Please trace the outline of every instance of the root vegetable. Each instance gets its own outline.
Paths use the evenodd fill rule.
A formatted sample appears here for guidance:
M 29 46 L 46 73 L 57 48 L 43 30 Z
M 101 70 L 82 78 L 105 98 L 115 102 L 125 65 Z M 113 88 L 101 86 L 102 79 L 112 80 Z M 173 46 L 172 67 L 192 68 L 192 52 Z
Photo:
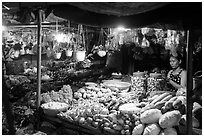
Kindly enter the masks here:
M 154 104 L 160 101 L 165 98 L 165 97 L 169 95 L 169 93 L 164 93 L 160 95 L 149 104 Z
M 106 131 L 112 134 L 116 134 L 117 132 L 109 127 L 105 127 L 103 128 L 105 132 Z
M 143 135 L 158 135 L 159 134 L 161 130 L 158 124 L 156 123 L 152 123 L 154 124 L 150 124 L 146 126 L 144 130 Z
M 162 102 L 163 101 L 167 102 L 168 101 L 172 98 L 172 95 L 171 94 L 167 96 L 160 101 Z
M 169 109 L 167 109 L 164 105 L 161 109 L 162 114 L 166 113 Z
M 169 101 L 168 100 L 165 104 L 165 108 L 167 109 L 171 109 L 173 107 L 173 103 L 177 98 L 177 96 L 172 97 Z
M 161 116 L 161 118 L 159 120 L 159 125 L 163 128 L 168 128 L 178 125 L 178 124 L 180 120 L 182 115 L 181 114 L 178 110 L 172 110 L 174 111 L 167 112 Z
M 164 101 L 159 101 L 161 102 L 157 102 L 154 106 L 153 108 L 155 109 L 159 109 L 159 110 L 164 106 L 166 102 Z
M 149 109 L 151 110 L 147 110 L 140 115 L 140 119 L 142 123 L 147 124 L 153 123 L 157 123 L 162 115 L 161 111 L 157 109 Z
M 120 131 L 124 128 L 120 125 L 116 124 L 115 124 L 113 125 L 113 129 Z
M 92 123 L 93 127 L 98 128 L 99 124 L 99 122 L 93 121 Z
M 124 125 L 124 129 L 126 130 L 131 128 L 130 127 L 129 125 Z
M 136 126 L 135 126 L 132 132 L 132 135 L 141 135 L 143 132 L 145 128 L 145 125 L 144 124 L 140 124 Z
M 109 114 L 109 110 L 107 108 L 103 108 L 100 112 L 101 114 L 108 115 Z
M 173 103 L 174 104 L 172 104 L 175 109 L 179 109 L 179 108 L 182 104 L 182 100 L 181 100 L 177 98 Z
M 177 132 L 175 128 L 166 128 L 168 129 L 163 129 L 165 130 L 161 131 L 160 135 L 177 135 Z

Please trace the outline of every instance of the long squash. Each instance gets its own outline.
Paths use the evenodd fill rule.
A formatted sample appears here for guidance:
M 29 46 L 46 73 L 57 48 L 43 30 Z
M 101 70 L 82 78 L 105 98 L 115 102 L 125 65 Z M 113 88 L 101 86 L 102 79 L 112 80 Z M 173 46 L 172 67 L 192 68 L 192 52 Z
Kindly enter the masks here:
M 170 94 L 168 95 L 161 100 L 161 102 L 165 102 L 169 101 L 172 97 L 172 95 Z
M 155 95 L 153 96 L 149 98 L 148 97 L 148 102 L 150 102 L 150 103 L 160 95 Z
M 160 95 L 149 104 L 154 104 L 160 101 L 164 98 L 170 94 L 168 93 L 164 93 Z
M 173 103 L 177 98 L 177 96 L 172 97 L 169 101 L 168 100 L 165 104 L 165 108 L 168 109 L 172 108 L 173 107 Z
M 170 94 L 171 93 L 164 93 L 160 95 L 150 103 L 146 105 L 146 106 L 142 108 L 141 113 L 147 110 L 154 108 L 155 104 L 160 101 L 164 98 Z
M 153 108 L 161 110 L 160 109 L 165 105 L 165 101 L 160 101 L 156 103 Z

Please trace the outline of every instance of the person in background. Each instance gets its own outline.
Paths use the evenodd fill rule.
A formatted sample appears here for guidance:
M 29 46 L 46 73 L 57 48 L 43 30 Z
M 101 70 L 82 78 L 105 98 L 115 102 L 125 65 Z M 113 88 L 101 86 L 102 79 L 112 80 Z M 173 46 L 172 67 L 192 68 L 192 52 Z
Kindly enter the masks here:
M 187 75 L 186 70 L 184 70 L 181 66 L 182 61 L 182 57 L 180 53 L 177 53 L 173 55 L 171 53 L 170 60 L 169 58 L 170 65 L 172 69 L 168 72 L 167 77 L 167 85 L 170 89 L 170 90 L 175 92 L 179 89 L 181 88 L 186 89 Z

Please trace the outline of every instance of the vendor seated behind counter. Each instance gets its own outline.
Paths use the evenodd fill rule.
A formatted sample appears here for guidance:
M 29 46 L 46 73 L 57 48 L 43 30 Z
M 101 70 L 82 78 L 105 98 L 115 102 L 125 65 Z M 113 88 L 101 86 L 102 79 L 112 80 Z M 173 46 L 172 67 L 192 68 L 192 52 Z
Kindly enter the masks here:
M 182 67 L 181 69 L 182 57 L 179 52 L 175 54 L 170 56 L 169 63 L 170 61 L 170 65 L 172 69 L 172 70 L 169 71 L 167 75 L 167 84 L 171 91 L 176 92 L 178 89 L 183 88 L 185 89 L 186 88 L 186 84 L 187 76 L 186 72 Z

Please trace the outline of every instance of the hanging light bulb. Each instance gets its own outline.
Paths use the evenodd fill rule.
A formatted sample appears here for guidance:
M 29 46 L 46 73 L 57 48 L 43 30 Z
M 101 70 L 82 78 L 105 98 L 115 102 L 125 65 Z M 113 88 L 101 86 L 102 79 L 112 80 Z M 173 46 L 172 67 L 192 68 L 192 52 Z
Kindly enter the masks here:
M 122 26 L 118 26 L 117 29 L 119 31 L 127 31 L 132 29 L 128 29 Z
M 64 42 L 64 37 L 66 36 L 62 33 L 58 33 L 55 35 L 55 39 L 58 41 L 56 42 Z

